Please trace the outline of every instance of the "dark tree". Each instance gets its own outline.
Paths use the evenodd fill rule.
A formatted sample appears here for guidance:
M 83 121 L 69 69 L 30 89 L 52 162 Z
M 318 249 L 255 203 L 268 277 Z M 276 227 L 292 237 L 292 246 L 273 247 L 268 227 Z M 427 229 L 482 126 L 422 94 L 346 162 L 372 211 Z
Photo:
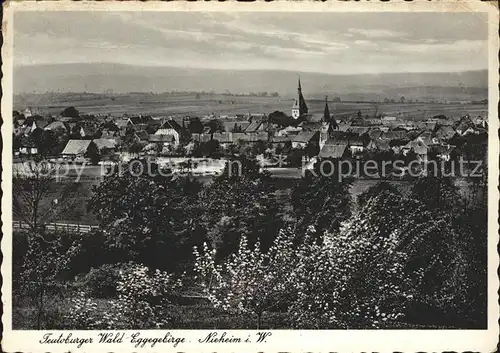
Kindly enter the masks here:
M 101 154 L 94 142 L 90 143 L 90 144 L 86 153 L 86 157 L 89 158 L 92 164 L 93 165 L 97 165 L 101 160 Z
M 422 177 L 415 182 L 411 191 L 412 195 L 431 210 L 442 211 L 455 209 L 459 207 L 461 198 L 459 194 L 458 189 L 454 184 L 452 179 L 448 177 L 435 177 L 432 175 L 426 177 Z
M 295 123 L 294 119 L 286 115 L 284 112 L 280 111 L 275 111 L 271 113 L 270 113 L 268 117 L 268 121 L 271 123 L 284 127 L 292 125 Z
M 202 123 L 198 117 L 191 119 L 187 127 L 190 133 L 202 133 L 204 128 Z
M 382 195 L 393 194 L 401 196 L 401 193 L 394 186 L 387 182 L 383 181 L 384 182 L 380 182 L 366 190 L 357 197 L 358 206 L 363 207 L 369 200 L 373 198 Z
M 80 115 L 79 111 L 76 108 L 72 106 L 64 109 L 60 114 L 61 116 L 66 117 L 78 118 Z
M 308 175 L 295 186 L 292 192 L 292 204 L 297 223 L 298 230 L 305 232 L 308 227 L 314 227 L 313 231 L 319 241 L 325 231 L 337 231 L 340 227 L 341 222 L 347 219 L 351 214 L 351 197 L 349 191 L 351 181 L 347 178 L 340 182 L 336 176 L 330 176 L 328 177 L 318 174 L 318 176 Z
M 222 175 L 215 180 L 202 194 L 200 200 L 200 209 L 205 210 L 202 217 L 202 222 L 209 240 L 218 251 L 218 257 L 223 258 L 236 250 L 242 235 L 246 236 L 251 244 L 259 241 L 262 250 L 267 251 L 283 224 L 280 208 L 275 199 L 273 187 L 268 176 L 259 172 L 259 168 L 255 160 L 242 157 L 227 165 Z
M 198 193 L 202 186 L 195 180 L 184 178 L 174 178 L 168 170 L 162 170 L 156 165 L 149 164 L 145 161 L 136 160 L 124 169 L 124 174 L 113 173 L 105 178 L 94 190 L 93 196 L 89 203 L 90 208 L 98 219 L 106 237 L 106 245 L 114 250 L 117 256 L 116 260 L 127 261 L 132 260 L 156 268 L 168 269 L 174 271 L 189 265 L 193 246 L 198 244 L 196 224 L 195 220 L 200 217 L 195 207 Z
M 222 122 L 218 119 L 211 119 L 207 124 L 207 125 L 210 129 L 210 132 L 213 133 L 220 132 L 224 132 L 224 126 Z

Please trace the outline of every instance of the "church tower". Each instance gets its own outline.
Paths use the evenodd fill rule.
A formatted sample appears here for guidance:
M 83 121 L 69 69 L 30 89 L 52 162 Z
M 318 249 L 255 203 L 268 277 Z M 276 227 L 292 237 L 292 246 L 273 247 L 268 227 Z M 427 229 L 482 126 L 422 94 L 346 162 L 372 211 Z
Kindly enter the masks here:
M 292 117 L 293 119 L 297 119 L 301 116 L 308 113 L 308 108 L 306 104 L 305 100 L 302 94 L 300 79 L 300 77 L 299 76 L 298 85 L 298 99 L 295 100 L 292 109 Z
M 332 116 L 331 116 L 328 105 L 328 96 L 326 96 L 325 99 L 325 105 L 323 121 L 330 124 L 330 129 L 338 130 L 338 125 L 334 117 Z
M 324 113 L 323 122 L 327 123 L 331 123 L 330 122 L 331 117 L 328 105 L 328 97 L 326 94 L 325 99 L 325 104 Z

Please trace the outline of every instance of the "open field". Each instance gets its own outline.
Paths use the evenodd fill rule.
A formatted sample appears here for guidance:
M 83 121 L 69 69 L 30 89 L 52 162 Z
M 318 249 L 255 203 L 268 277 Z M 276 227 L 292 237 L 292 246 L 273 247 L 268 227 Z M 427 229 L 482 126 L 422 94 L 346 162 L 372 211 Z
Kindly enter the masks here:
M 223 115 L 245 114 L 252 113 L 270 113 L 276 110 L 281 110 L 289 115 L 294 99 L 278 97 L 236 96 L 217 94 L 199 94 L 167 94 L 139 93 L 115 94 L 63 93 L 65 94 L 49 93 L 45 94 L 30 94 L 16 95 L 14 99 L 14 109 L 21 111 L 27 107 L 39 108 L 43 114 L 51 114 L 58 115 L 65 107 L 74 106 L 82 113 L 100 115 L 123 116 L 124 114 L 135 115 L 139 114 L 156 116 L 175 115 L 202 116 L 213 113 Z M 395 115 L 403 118 L 419 120 L 442 114 L 448 117 L 456 117 L 468 114 L 472 116 L 485 116 L 487 112 L 487 104 L 465 104 L 415 103 L 411 104 L 403 103 L 389 103 L 347 102 L 337 103 L 329 102 L 331 113 L 338 117 L 353 116 L 360 110 L 364 116 L 373 117 L 376 112 L 387 115 Z M 324 109 L 324 100 L 316 99 L 308 99 L 306 93 L 306 100 L 308 104 L 310 113 L 322 114 Z

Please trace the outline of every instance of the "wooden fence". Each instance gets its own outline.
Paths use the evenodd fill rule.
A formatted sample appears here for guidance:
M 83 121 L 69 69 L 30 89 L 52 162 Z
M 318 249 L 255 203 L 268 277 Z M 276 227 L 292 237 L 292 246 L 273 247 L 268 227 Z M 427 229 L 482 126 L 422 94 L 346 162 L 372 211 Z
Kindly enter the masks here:
M 61 231 L 77 233 L 88 233 L 99 228 L 98 226 L 94 225 L 77 224 L 59 223 L 48 223 L 44 224 L 45 230 L 50 231 Z M 28 224 L 23 222 L 17 221 L 12 222 L 13 229 L 28 229 L 30 228 Z

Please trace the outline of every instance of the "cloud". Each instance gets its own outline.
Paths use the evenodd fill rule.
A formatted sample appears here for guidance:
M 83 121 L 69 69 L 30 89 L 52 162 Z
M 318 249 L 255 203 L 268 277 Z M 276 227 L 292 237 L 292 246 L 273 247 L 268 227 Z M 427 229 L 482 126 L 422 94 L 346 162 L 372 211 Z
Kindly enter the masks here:
M 174 12 L 69 12 L 62 16 L 56 12 L 28 12 L 15 14 L 15 65 L 76 62 L 115 62 L 134 65 L 192 67 L 230 69 L 279 69 L 336 73 L 377 72 L 398 72 L 412 70 L 439 71 L 483 69 L 487 67 L 486 23 L 478 14 L 358 13 L 266 13 Z
M 378 47 L 378 44 L 375 42 L 367 40 L 355 40 L 354 43 L 355 44 L 359 46 L 372 47 Z
M 348 32 L 352 34 L 359 34 L 365 37 L 370 38 L 396 38 L 406 36 L 407 34 L 406 32 L 396 31 L 385 29 L 370 29 L 354 28 L 350 28 L 349 27 Z
M 405 52 L 413 53 L 418 52 L 422 53 L 423 52 L 431 54 L 455 53 L 453 54 L 457 55 L 464 54 L 472 52 L 480 52 L 487 48 L 487 41 L 459 40 L 452 43 L 444 43 L 428 42 L 416 44 L 410 44 L 402 43 L 397 45 L 398 50 Z

